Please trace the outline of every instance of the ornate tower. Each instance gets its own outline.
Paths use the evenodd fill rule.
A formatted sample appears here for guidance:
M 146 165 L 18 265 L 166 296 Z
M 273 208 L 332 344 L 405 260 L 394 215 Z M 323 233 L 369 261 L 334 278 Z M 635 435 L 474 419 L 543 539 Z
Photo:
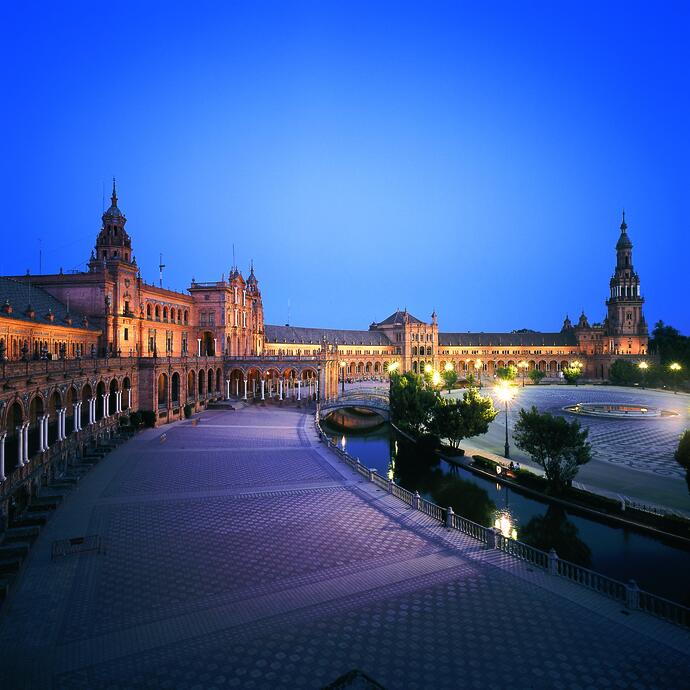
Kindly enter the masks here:
M 127 220 L 118 207 L 115 181 L 113 177 L 113 186 L 111 198 L 111 206 L 102 214 L 102 227 L 96 239 L 96 245 L 89 264 L 91 270 L 97 270 L 106 263 L 112 261 L 121 261 L 127 263 L 132 263 L 131 239 L 125 229 Z
M 610 296 L 606 303 L 608 312 L 607 323 L 611 352 L 618 354 L 646 354 L 648 337 L 648 332 L 642 309 L 644 299 L 641 295 L 639 277 L 633 268 L 632 255 L 633 245 L 627 233 L 624 211 L 620 227 L 621 233 L 616 246 L 617 261 L 614 273 L 610 281 Z

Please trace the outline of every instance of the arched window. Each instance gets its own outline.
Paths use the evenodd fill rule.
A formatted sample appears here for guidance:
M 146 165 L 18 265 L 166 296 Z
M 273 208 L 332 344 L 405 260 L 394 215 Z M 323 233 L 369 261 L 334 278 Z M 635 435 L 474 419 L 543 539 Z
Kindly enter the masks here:
M 165 307 L 163 309 L 163 320 L 167 322 L 168 320 L 168 309 L 169 308 Z
M 152 305 L 148 304 L 147 303 L 146 310 L 147 319 L 151 320 L 152 317 L 151 306 Z
M 188 323 L 188 312 L 186 309 L 184 312 L 184 324 L 187 325 Z
M 160 307 L 161 306 L 157 305 L 155 307 L 155 316 L 156 320 L 160 320 Z

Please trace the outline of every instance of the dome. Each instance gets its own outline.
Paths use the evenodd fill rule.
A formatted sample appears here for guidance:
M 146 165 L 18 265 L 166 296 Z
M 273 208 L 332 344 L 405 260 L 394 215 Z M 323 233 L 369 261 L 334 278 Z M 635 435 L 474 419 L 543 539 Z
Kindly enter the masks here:
M 616 250 L 627 249 L 631 249 L 633 245 L 626 231 L 623 229 L 616 245 Z

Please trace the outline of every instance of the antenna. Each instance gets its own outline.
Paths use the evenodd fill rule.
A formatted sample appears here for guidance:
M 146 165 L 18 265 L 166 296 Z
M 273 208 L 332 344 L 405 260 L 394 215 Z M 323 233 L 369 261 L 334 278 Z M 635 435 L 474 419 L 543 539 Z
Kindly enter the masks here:
M 159 282 L 161 289 L 163 286 L 163 270 L 165 266 L 162 262 L 162 253 L 158 256 L 160 256 L 159 271 Z

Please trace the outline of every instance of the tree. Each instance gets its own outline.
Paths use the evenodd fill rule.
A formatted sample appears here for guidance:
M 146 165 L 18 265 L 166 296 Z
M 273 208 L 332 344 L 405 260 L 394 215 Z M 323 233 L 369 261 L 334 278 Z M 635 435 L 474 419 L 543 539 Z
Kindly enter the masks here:
M 470 389 L 464 392 L 462 399 L 446 399 L 439 402 L 434 409 L 433 416 L 430 426 L 431 430 L 441 438 L 447 438 L 452 449 L 458 449 L 460 443 L 463 439 L 486 433 L 490 422 L 494 420 L 499 412 L 494 408 L 492 398 L 480 396 L 476 389 Z
M 513 381 L 517 377 L 518 371 L 517 367 L 513 365 L 509 365 L 506 367 L 501 367 L 497 368 L 496 373 L 496 377 L 501 380 L 509 381 Z
M 531 370 L 530 370 L 528 375 L 533 384 L 538 385 L 545 375 L 546 373 L 536 368 Z
M 444 370 L 442 375 L 444 380 L 445 386 L 448 390 L 449 394 L 452 388 L 456 383 L 458 379 L 457 374 L 454 369 L 447 369 L 449 370 Z
M 540 413 L 534 405 L 529 411 L 521 408 L 513 435 L 517 446 L 529 454 L 536 463 L 543 468 L 550 490 L 554 493 L 560 493 L 572 482 L 580 467 L 591 459 L 591 446 L 588 441 L 588 429 L 582 429 L 577 421 L 568 422 L 565 418 L 547 413 Z
M 609 371 L 609 379 L 611 383 L 623 385 L 631 385 L 635 383 L 639 383 L 641 379 L 641 371 L 635 363 L 628 360 L 621 359 L 617 359 L 612 364 Z
M 580 377 L 581 379 L 582 371 L 581 367 L 574 365 L 562 368 L 563 375 L 565 379 L 568 384 L 576 384 Z
M 650 352 L 659 356 L 662 366 L 675 361 L 685 365 L 686 369 L 690 366 L 690 337 L 682 335 L 679 331 L 671 326 L 666 325 L 663 321 L 658 321 L 655 325 L 649 344 Z
M 395 373 L 390 376 L 390 408 L 391 418 L 393 422 L 402 426 L 417 434 L 424 432 L 431 418 L 432 413 L 440 398 L 436 391 L 425 384 L 423 378 L 409 371 L 402 375 Z
M 686 470 L 686 482 L 688 485 L 688 489 L 690 492 L 690 429 L 686 429 L 682 434 L 679 440 L 679 443 L 674 455 L 675 460 Z

